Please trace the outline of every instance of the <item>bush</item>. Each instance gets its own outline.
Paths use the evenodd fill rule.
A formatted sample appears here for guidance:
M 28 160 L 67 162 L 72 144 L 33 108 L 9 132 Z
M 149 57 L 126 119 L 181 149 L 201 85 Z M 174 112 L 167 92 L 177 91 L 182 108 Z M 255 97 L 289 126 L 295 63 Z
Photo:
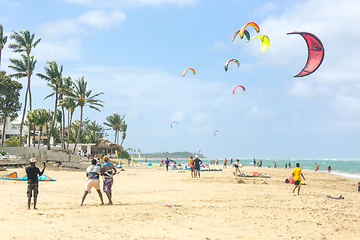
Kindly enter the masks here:
M 122 150 L 120 154 L 120 158 L 123 159 L 127 159 L 131 156 L 129 154 L 126 150 Z
M 3 149 L 2 151 L 1 149 L 0 154 L 4 156 L 5 154 L 6 156 L 6 153 Z

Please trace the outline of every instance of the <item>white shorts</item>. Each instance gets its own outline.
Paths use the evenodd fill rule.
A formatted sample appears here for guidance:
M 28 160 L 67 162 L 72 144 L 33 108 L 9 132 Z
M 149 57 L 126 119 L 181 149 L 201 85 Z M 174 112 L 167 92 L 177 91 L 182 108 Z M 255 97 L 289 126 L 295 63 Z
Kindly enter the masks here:
M 85 191 L 90 191 L 93 186 L 96 190 L 98 190 L 100 189 L 100 181 L 96 180 L 88 180 L 85 187 Z

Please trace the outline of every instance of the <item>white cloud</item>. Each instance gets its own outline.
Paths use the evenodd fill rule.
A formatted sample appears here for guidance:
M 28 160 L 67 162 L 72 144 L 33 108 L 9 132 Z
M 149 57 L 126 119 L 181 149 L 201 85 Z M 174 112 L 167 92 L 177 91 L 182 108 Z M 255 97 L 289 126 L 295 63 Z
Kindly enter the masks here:
M 79 4 L 86 5 L 94 7 L 109 7 L 114 8 L 114 7 L 135 6 L 139 7 L 146 6 L 152 6 L 159 7 L 166 4 L 170 4 L 177 5 L 181 7 L 190 5 L 194 5 L 199 1 L 197 0 L 130 0 L 132 1 L 124 0 L 109 0 L 105 1 L 101 0 L 65 0 L 66 2 Z
M 61 36 L 75 35 L 77 36 L 85 34 L 93 30 L 94 28 L 98 30 L 101 29 L 108 29 L 119 26 L 119 24 L 125 21 L 126 17 L 124 13 L 120 11 L 116 10 L 110 11 L 109 12 L 98 10 L 92 10 L 87 12 L 86 12 L 76 18 L 70 19 L 65 19 L 43 23 L 39 28 L 38 32 L 43 36 L 57 38 Z

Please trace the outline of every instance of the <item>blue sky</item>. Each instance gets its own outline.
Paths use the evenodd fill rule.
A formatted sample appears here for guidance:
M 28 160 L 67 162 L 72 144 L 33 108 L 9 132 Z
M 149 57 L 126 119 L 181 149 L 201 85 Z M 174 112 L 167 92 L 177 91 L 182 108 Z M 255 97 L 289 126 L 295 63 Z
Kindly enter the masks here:
M 356 12 L 360 5 L 358 1 L 311 0 L 307 1 L 252 1 L 231 0 L 219 1 L 183 0 L 142 0 L 130 1 L 70 0 L 32 1 L 0 0 L 0 22 L 8 36 L 14 31 L 29 29 L 41 42 L 32 52 L 38 61 L 35 73 L 43 73 L 47 60 L 54 60 L 64 67 L 64 75 L 77 79 L 83 76 L 94 93 L 105 92 L 100 98 L 105 103 L 101 113 L 85 108 L 85 116 L 100 123 L 113 113 L 124 115 L 128 128 L 124 148 L 131 147 L 146 152 L 200 151 L 207 157 L 222 158 L 359 158 L 358 141 L 360 130 L 360 103 L 359 54 L 360 15 Z M 293 31 L 304 31 L 313 33 L 320 38 L 325 48 L 325 59 L 319 69 L 312 75 L 301 78 L 292 78 L 304 67 L 307 56 L 306 42 L 299 35 L 285 35 Z M 261 54 L 261 43 L 257 38 L 249 42 L 237 38 L 232 42 L 232 34 L 249 21 L 255 21 L 260 27 L 260 33 L 270 37 L 270 48 Z M 51 91 L 43 80 L 32 76 L 33 107 L 53 109 L 54 99 L 43 100 Z M 10 73 L 8 58 L 20 57 L 8 48 L 9 40 L 2 53 L 2 69 Z M 223 71 L 225 62 L 232 58 L 238 59 L 242 66 L 230 65 L 228 72 Z M 182 78 L 182 72 L 189 67 L 196 69 L 196 75 L 189 74 Z M 245 86 L 246 91 L 238 91 L 232 96 L 232 89 L 239 84 Z M 174 120 L 178 122 L 171 130 L 170 125 Z M 249 27 L 250 35 L 255 36 L 255 31 Z M 113 133 L 109 131 L 109 139 L 114 140 Z M 75 119 L 81 114 L 76 110 Z M 218 129 L 217 137 L 212 133 Z M 25 78 L 20 81 L 25 84 Z

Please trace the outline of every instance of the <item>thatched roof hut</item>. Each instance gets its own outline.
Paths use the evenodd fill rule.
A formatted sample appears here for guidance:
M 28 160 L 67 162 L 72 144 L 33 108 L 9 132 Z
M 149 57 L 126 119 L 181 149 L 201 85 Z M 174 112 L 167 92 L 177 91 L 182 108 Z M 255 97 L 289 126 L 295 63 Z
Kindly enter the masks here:
M 106 139 L 98 139 L 101 141 L 97 144 L 97 148 L 100 149 L 109 149 L 111 150 L 116 149 L 120 149 L 120 145 L 113 143 L 110 141 Z

